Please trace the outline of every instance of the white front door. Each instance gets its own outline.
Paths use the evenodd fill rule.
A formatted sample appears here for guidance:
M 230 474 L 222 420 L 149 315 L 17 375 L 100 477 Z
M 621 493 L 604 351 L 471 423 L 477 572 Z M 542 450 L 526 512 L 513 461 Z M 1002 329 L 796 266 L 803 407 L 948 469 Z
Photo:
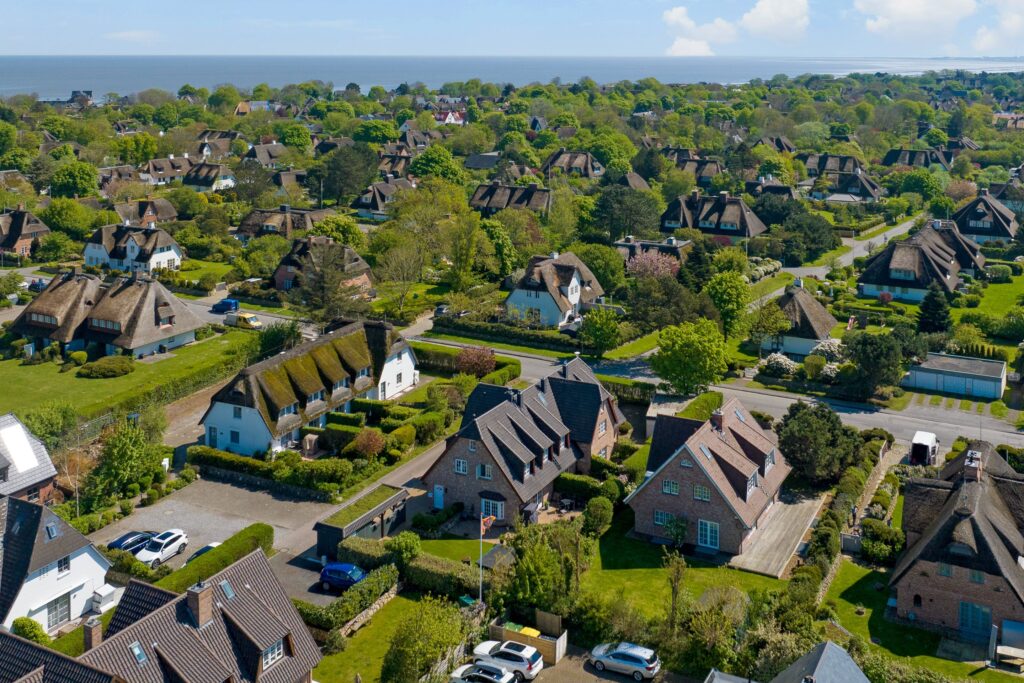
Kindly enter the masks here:
M 719 547 L 719 524 L 705 520 L 700 519 L 698 525 L 698 545 L 704 547 L 717 550 Z
M 435 485 L 433 492 L 433 504 L 435 509 L 444 509 L 444 486 L 440 485 Z

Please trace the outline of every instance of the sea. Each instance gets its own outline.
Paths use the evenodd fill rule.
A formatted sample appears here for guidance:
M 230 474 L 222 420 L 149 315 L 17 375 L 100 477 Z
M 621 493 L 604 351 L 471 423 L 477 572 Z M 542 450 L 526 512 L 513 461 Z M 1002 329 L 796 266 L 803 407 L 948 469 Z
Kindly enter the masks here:
M 484 81 L 520 86 L 532 83 L 574 82 L 586 76 L 602 84 L 651 77 L 665 83 L 742 83 L 756 78 L 767 79 L 777 75 L 883 73 L 912 75 L 930 71 L 960 69 L 976 72 L 1024 71 L 1024 58 L 934 58 L 820 59 L 750 58 L 727 56 L 703 57 L 568 57 L 270 56 L 0 56 L 0 96 L 34 94 L 43 99 L 66 98 L 74 90 L 91 90 L 97 98 L 113 92 L 124 96 L 152 87 L 174 92 L 183 84 L 211 88 L 227 83 L 246 88 L 265 82 L 274 87 L 311 80 L 331 81 L 337 89 L 354 82 L 365 90 L 376 84 L 389 89 L 404 83 L 420 82 L 434 89 L 445 83 L 478 78 Z

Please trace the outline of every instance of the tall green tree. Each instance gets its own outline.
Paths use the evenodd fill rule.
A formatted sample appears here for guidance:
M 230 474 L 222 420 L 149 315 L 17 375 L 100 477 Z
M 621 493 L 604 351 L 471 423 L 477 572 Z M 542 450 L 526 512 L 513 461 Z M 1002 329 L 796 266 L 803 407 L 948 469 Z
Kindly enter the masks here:
M 430 670 L 431 666 L 441 659 L 449 649 L 460 643 L 465 636 L 467 627 L 457 607 L 444 599 L 427 596 L 399 624 L 392 637 L 390 645 L 384 658 L 380 676 L 381 683 L 415 683 Z
M 359 251 L 366 247 L 366 237 L 360 229 L 353 216 L 338 214 L 332 214 L 315 223 L 309 235 L 321 235 L 333 239 L 337 244 L 346 245 Z
M 411 163 L 409 169 L 412 174 L 418 177 L 434 176 L 457 184 L 465 182 L 466 174 L 460 163 L 456 161 L 449 150 L 441 145 L 432 145 L 415 157 Z
M 625 285 L 625 265 L 622 257 L 616 249 L 602 244 L 576 243 L 569 246 L 567 250 L 577 256 L 591 271 L 607 294 L 612 295 Z
M 339 201 L 355 196 L 361 192 L 376 179 L 378 160 L 376 153 L 366 144 L 358 143 L 351 146 L 341 147 L 325 156 L 310 168 L 306 183 L 307 189 L 312 197 L 318 198 L 322 189 L 324 199 Z
M 595 309 L 585 315 L 579 333 L 582 344 L 600 358 L 609 350 L 615 347 L 619 340 L 619 315 L 610 309 Z
M 50 179 L 51 197 L 84 197 L 95 193 L 98 188 L 98 171 L 92 164 L 82 161 L 70 161 L 56 169 Z
M 820 403 L 810 404 L 803 401 L 797 401 L 791 405 L 778 426 L 779 450 L 784 453 L 787 461 L 802 477 L 815 484 L 827 484 L 836 482 L 844 467 L 852 463 L 861 439 L 852 428 L 843 425 L 837 413 L 828 406 Z
M 903 373 L 903 357 L 902 348 L 897 338 L 890 334 L 873 334 L 861 331 L 854 331 L 846 334 L 842 340 L 850 361 L 854 364 L 856 371 L 849 388 L 857 396 L 865 399 L 870 397 L 882 386 L 897 385 Z
M 38 215 L 44 223 L 53 230 L 61 232 L 76 240 L 82 241 L 92 233 L 92 226 L 93 212 L 82 204 L 72 199 L 59 197 L 51 200 L 50 204 Z
M 369 304 L 362 288 L 347 283 L 350 277 L 346 272 L 347 256 L 344 244 L 333 243 L 331 244 L 315 244 L 309 251 L 308 260 L 303 268 L 301 282 L 297 292 L 304 307 L 308 310 L 311 317 L 320 322 L 328 322 L 341 318 L 350 318 L 364 316 L 369 310 Z
M 704 289 L 720 313 L 724 332 L 727 338 L 733 336 L 739 332 L 743 323 L 750 298 L 750 292 L 749 285 L 739 273 L 731 270 L 715 274 L 709 281 Z
M 762 346 L 764 341 L 788 331 L 792 325 L 775 301 L 764 301 L 754 307 L 749 316 L 747 328 L 750 340 L 756 345 L 760 356 Z
M 148 442 L 146 432 L 134 422 L 126 421 L 119 424 L 107 438 L 99 457 L 96 468 L 91 472 L 87 488 L 91 497 L 99 499 L 125 491 L 130 484 L 135 483 L 159 466 L 157 453 Z
M 594 216 L 595 223 L 601 230 L 601 236 L 614 241 L 630 234 L 640 237 L 655 235 L 659 228 L 661 209 L 657 200 L 651 193 L 632 189 L 619 185 L 609 187 L 602 192 L 595 207 Z
M 707 318 L 663 329 L 659 337 L 659 349 L 651 358 L 651 366 L 660 378 L 668 382 L 676 392 L 686 395 L 706 390 L 708 386 L 721 380 L 727 371 L 726 348 L 725 339 L 715 323 Z
M 918 331 L 922 333 L 949 332 L 952 328 L 952 321 L 949 304 L 946 294 L 937 282 L 932 282 L 920 306 L 918 317 Z

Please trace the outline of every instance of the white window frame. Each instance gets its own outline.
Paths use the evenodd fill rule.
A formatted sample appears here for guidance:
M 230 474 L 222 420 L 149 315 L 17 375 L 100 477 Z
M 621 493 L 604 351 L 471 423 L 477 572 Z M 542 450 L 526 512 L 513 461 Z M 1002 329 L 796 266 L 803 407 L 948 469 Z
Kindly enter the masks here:
M 679 482 L 667 479 L 662 481 L 662 493 L 664 494 L 677 496 L 679 495 L 680 487 Z
M 504 520 L 504 502 L 481 498 L 481 505 L 480 507 L 482 515 L 487 516 L 494 516 L 496 520 Z
M 468 475 L 468 461 L 465 459 L 459 458 L 454 459 L 454 470 L 455 474 L 462 475 Z
M 65 574 L 70 572 L 71 564 L 71 560 L 70 555 L 63 557 L 58 559 L 56 566 L 58 575 Z
M 477 444 L 476 440 L 470 440 L 468 441 L 468 445 L 467 447 L 469 452 L 476 452 L 477 450 Z
M 605 434 L 607 430 L 607 420 L 602 420 L 599 425 L 598 430 L 598 434 L 601 435 Z
M 716 549 L 720 549 L 720 524 L 709 520 L 698 519 L 698 546 Z
M 284 643 L 282 638 L 262 652 L 262 667 L 264 671 L 284 657 Z
M 710 502 L 711 498 L 711 489 L 708 487 L 701 484 L 695 484 L 693 488 L 693 499 L 704 502 Z
M 491 480 L 493 477 L 492 466 L 485 463 L 478 463 L 476 470 L 476 478 L 479 480 Z
M 664 526 L 670 522 L 675 517 L 670 513 L 655 509 L 653 515 L 654 526 Z

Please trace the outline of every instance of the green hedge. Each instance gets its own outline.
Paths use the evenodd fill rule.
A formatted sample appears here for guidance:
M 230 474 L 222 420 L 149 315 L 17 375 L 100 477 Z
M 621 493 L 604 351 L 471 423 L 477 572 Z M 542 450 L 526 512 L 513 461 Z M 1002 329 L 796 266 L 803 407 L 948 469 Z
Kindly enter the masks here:
M 461 349 L 439 345 L 420 342 L 410 342 L 416 355 L 418 367 L 423 371 L 434 372 L 457 373 L 459 369 L 457 359 Z M 517 359 L 506 356 L 495 355 L 495 370 L 483 377 L 480 381 L 493 384 L 503 385 L 519 377 L 521 373 L 521 362 Z
M 442 413 L 434 412 L 424 412 L 412 418 L 408 423 L 415 429 L 416 435 L 416 442 L 421 445 L 432 443 L 442 437 L 445 431 L 445 417 Z
M 337 551 L 337 561 L 354 564 L 366 570 L 375 569 L 386 564 L 394 563 L 394 558 L 385 548 L 381 541 L 357 537 L 349 537 L 339 543 Z
M 202 580 L 208 579 L 257 549 L 262 549 L 264 553 L 269 554 L 273 548 L 274 534 L 273 526 L 261 523 L 255 523 L 241 530 L 227 539 L 220 545 L 153 584 L 158 587 L 181 593 Z
M 365 413 L 359 412 L 346 413 L 338 412 L 329 412 L 326 417 L 327 424 L 333 424 L 360 427 L 365 426 L 367 417 Z
M 610 477 L 614 477 L 621 473 L 622 469 L 619 465 L 599 456 L 591 456 L 591 462 L 590 475 L 598 479 L 604 479 Z
M 478 595 L 480 576 L 478 569 L 457 561 L 424 553 L 422 553 L 411 561 L 404 571 L 403 578 L 410 587 L 437 595 L 443 595 L 456 599 L 463 595 Z M 489 584 L 489 577 L 485 576 L 485 590 Z
M 387 438 L 388 448 L 396 449 L 404 453 L 410 449 L 416 441 L 417 432 L 415 427 L 411 424 L 405 424 L 396 428 L 389 433 Z
M 601 482 L 594 477 L 566 472 L 559 475 L 554 481 L 554 491 L 569 496 L 581 502 L 585 502 L 594 497 L 602 494 Z
M 597 378 L 610 393 L 621 401 L 637 403 L 651 403 L 657 388 L 655 383 L 646 382 L 619 377 L 597 374 Z
M 362 430 L 362 427 L 336 423 L 328 423 L 323 433 L 324 446 L 328 449 L 337 452 L 341 450 L 355 439 Z
M 193 446 L 188 449 L 188 462 L 194 465 L 214 467 L 327 494 L 336 494 L 339 490 L 352 481 L 356 473 L 352 462 L 339 458 L 326 458 L 312 461 L 302 460 L 298 454 L 285 452 L 279 453 L 274 461 L 269 462 L 252 457 L 242 456 L 204 446 Z M 358 475 L 363 476 L 366 472 L 360 471 Z
M 305 623 L 309 626 L 326 631 L 330 631 L 342 626 L 371 606 L 385 593 L 397 585 L 399 576 L 398 570 L 394 564 L 386 564 L 368 573 L 364 579 L 345 591 L 338 599 L 325 606 L 316 605 L 294 598 L 293 603 Z
M 362 398 L 355 398 L 350 402 L 353 412 L 361 412 L 366 414 L 368 420 L 377 421 L 387 416 L 387 409 L 393 404 L 389 401 L 385 401 Z
M 418 513 L 413 517 L 412 526 L 415 529 L 426 532 L 432 532 L 437 530 L 442 525 L 463 511 L 464 507 L 463 502 L 457 502 L 452 505 L 432 513 Z
M 486 341 L 506 343 L 522 343 L 529 346 L 573 353 L 577 347 L 576 341 L 553 330 L 534 330 L 521 328 L 505 324 L 469 320 L 464 318 L 445 317 L 434 321 L 433 331 L 440 334 L 451 334 Z

